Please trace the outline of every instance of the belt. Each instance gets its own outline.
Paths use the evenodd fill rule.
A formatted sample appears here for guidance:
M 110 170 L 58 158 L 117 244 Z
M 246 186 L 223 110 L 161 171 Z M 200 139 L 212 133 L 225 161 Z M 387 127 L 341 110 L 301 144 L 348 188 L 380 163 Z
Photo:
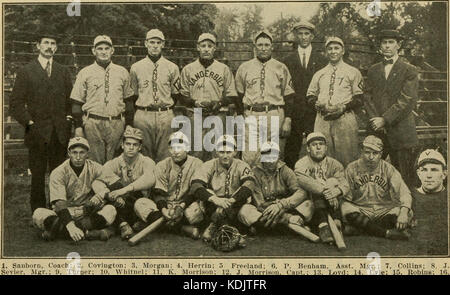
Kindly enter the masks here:
M 158 107 L 152 106 L 146 107 L 136 106 L 136 108 L 140 110 L 156 112 L 157 110 L 158 112 L 167 111 L 173 109 L 173 106 L 165 107 Z
M 121 119 L 123 118 L 123 114 L 120 114 L 116 116 L 102 116 L 90 113 L 86 113 L 84 114 L 88 117 L 86 118 L 90 118 L 102 120 L 116 120 Z
M 253 106 L 245 105 L 245 109 L 248 110 L 258 112 L 266 112 L 274 110 L 277 110 L 282 108 L 282 106 L 274 105 L 255 105 Z

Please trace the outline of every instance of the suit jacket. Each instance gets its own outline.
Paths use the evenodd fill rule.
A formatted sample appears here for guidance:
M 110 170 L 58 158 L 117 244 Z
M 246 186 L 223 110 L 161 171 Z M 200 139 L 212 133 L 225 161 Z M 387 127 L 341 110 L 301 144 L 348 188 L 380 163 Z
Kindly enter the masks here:
M 384 66 L 382 62 L 374 64 L 368 71 L 365 90 L 364 106 L 369 118 L 378 117 L 383 117 L 385 121 L 386 136 L 390 146 L 394 149 L 412 148 L 418 143 L 415 120 L 412 111 L 416 108 L 418 96 L 418 73 L 416 68 L 408 63 L 399 58 L 393 66 L 387 80 L 385 77 Z
M 293 116 L 292 120 L 298 121 L 302 121 L 305 116 L 313 120 L 314 120 L 316 114 L 315 110 L 307 105 L 306 97 L 306 93 L 314 73 L 324 67 L 327 63 L 326 59 L 313 47 L 306 70 L 302 67 L 297 48 L 282 61 L 284 62 L 288 68 L 292 79 L 295 96 Z
M 68 134 L 69 126 L 66 116 L 71 114 L 70 94 L 72 88 L 72 84 L 69 71 L 62 65 L 54 61 L 52 64 L 51 76 L 49 77 L 36 58 L 18 71 L 11 97 L 10 106 L 12 116 L 22 125 L 25 127 L 30 120 L 34 121 L 33 128 L 34 132 L 26 132 L 25 137 L 25 143 L 28 147 L 36 141 L 49 143 L 54 128 L 55 128 L 58 139 L 62 144 L 66 144 L 69 138 L 70 134 Z

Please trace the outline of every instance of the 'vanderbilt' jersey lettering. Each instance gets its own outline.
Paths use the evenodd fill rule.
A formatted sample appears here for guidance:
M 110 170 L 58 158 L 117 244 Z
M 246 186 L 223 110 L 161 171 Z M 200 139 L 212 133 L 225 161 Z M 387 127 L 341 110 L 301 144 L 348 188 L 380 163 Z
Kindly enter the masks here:
M 389 190 L 388 189 L 388 184 L 387 180 L 380 175 L 376 175 L 364 174 L 362 175 L 361 175 L 355 179 L 354 187 L 353 189 L 357 190 L 361 187 L 371 183 L 375 184 L 380 188 L 385 191 Z
M 193 77 L 188 81 L 188 85 L 192 87 L 196 86 L 197 82 L 199 82 L 197 86 L 197 88 L 203 88 L 204 86 L 204 81 L 198 81 L 202 78 L 207 78 L 211 79 L 216 82 L 218 87 L 223 87 L 224 79 L 223 77 L 213 71 L 206 69 L 206 70 L 195 73 Z
M 180 93 L 184 96 L 189 97 L 198 102 L 213 101 L 220 101 L 225 97 L 232 97 L 237 95 L 235 87 L 234 78 L 228 66 L 218 61 L 214 60 L 212 64 L 206 68 L 202 65 L 198 59 L 197 60 L 185 66 L 181 73 L 181 86 Z

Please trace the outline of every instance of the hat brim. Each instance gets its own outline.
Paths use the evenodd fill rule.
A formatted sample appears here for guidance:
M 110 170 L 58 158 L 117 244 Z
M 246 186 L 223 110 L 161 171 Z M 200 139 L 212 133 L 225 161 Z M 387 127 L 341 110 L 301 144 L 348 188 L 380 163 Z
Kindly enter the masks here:
M 383 151 L 383 149 L 376 145 L 369 143 L 363 143 L 362 145 L 365 147 L 369 148 L 375 151 L 379 152 Z
M 418 163 L 417 167 L 420 167 L 426 164 L 430 163 L 435 164 L 439 164 L 444 166 L 445 168 L 446 166 L 446 164 L 436 159 L 435 159 L 428 158 L 424 159 Z
M 82 143 L 76 143 L 74 144 L 73 144 L 69 146 L 68 145 L 68 150 L 70 150 L 76 147 L 80 147 L 84 148 L 89 151 L 90 147 L 89 146 Z
M 103 43 L 111 46 L 112 47 L 113 46 L 111 42 L 105 41 L 100 41 L 94 44 L 94 48 L 96 48 L 98 45 Z
M 215 44 L 216 44 L 216 41 L 213 40 L 209 38 L 204 38 L 206 39 L 198 40 L 197 44 L 198 44 L 205 41 L 209 41 Z
M 314 137 L 310 138 L 307 142 L 307 146 L 308 145 L 313 141 L 318 140 L 324 141 L 326 144 L 326 138 L 319 136 Z
M 314 33 L 315 29 L 314 28 L 303 25 L 298 25 L 300 26 L 296 26 L 291 30 L 294 31 L 298 29 L 302 29 L 301 28 L 307 29 Z

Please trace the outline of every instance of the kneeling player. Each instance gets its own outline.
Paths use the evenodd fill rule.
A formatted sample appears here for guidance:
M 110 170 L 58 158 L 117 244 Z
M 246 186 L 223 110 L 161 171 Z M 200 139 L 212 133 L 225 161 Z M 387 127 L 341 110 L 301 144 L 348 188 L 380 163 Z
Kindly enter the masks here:
M 109 161 L 102 167 L 105 174 L 114 174 L 113 183 L 108 184 L 112 191 L 108 193 L 106 199 L 114 205 L 117 209 L 118 214 L 116 222 L 119 227 L 122 239 L 128 239 L 133 235 L 134 231 L 130 225 L 134 225 L 138 220 L 134 211 L 134 205 L 137 199 L 144 197 L 148 197 L 148 190 L 154 186 L 155 182 L 155 177 L 154 172 L 156 168 L 155 162 L 148 157 L 144 156 L 140 153 L 142 147 L 143 135 L 141 130 L 127 126 L 123 135 L 123 139 L 121 145 L 123 152 L 121 155 Z
M 233 158 L 237 155 L 235 139 L 229 135 L 224 135 L 218 139 L 216 144 L 217 158 L 205 162 L 194 174 L 191 186 L 191 191 L 194 196 L 200 203 L 202 210 L 208 221 L 211 221 L 202 236 L 205 241 L 210 241 L 212 232 L 219 226 L 224 224 L 233 225 L 237 225 L 237 213 L 245 203 L 251 199 L 254 179 L 253 173 L 247 163 L 238 159 Z
M 169 139 L 169 149 L 170 157 L 163 160 L 156 165 L 156 183 L 152 193 L 152 197 L 154 201 L 138 200 L 136 207 L 137 214 L 143 217 L 143 221 L 147 221 L 146 216 L 151 208 L 156 208 L 161 212 L 167 226 L 175 230 L 181 230 L 194 239 L 198 239 L 200 235 L 198 227 L 196 227 L 203 217 L 199 211 L 199 206 L 193 199 L 189 192 L 191 179 L 195 171 L 199 169 L 203 162 L 197 158 L 187 155 L 190 144 L 188 138 L 181 132 L 174 132 Z
M 340 199 L 348 193 L 349 187 L 345 177 L 344 168 L 341 163 L 327 155 L 327 146 L 325 136 L 319 132 L 313 132 L 308 135 L 306 143 L 308 155 L 296 162 L 295 169 L 295 173 L 301 187 L 309 192 L 314 203 L 314 215 L 311 221 L 311 225 L 317 226 L 320 238 L 325 243 L 330 243 L 334 241 L 328 222 L 328 213 L 333 218 L 338 228 L 342 228 L 341 224 L 339 207 Z
M 103 183 L 108 183 L 108 176 L 102 173 L 102 166 L 95 162 L 87 159 L 89 148 L 87 140 L 81 137 L 75 137 L 70 140 L 68 146 L 68 154 L 70 158 L 52 171 L 50 175 L 49 185 L 50 199 L 53 210 L 42 208 L 37 208 L 33 214 L 33 222 L 35 226 L 43 231 L 42 237 L 47 240 L 52 240 L 56 238 L 70 238 L 76 242 L 86 239 L 96 239 L 107 240 L 112 236 L 114 231 L 109 227 L 114 221 L 116 217 L 116 209 L 111 205 L 105 205 L 105 194 L 109 191 Z M 101 181 L 93 183 L 96 180 Z
M 383 148 L 382 140 L 377 137 L 371 135 L 364 138 L 361 158 L 349 164 L 346 170 L 346 176 L 351 188 L 350 193 L 346 196 L 341 208 L 344 220 L 350 226 L 346 226 L 345 232 L 348 234 L 355 233 L 354 229 L 363 231 L 370 235 L 396 240 L 407 240 L 410 235 L 406 230 L 411 224 L 413 213 L 411 209 L 412 199 L 411 194 L 400 174 L 392 165 L 381 159 Z
M 312 201 L 308 199 L 307 194 L 299 185 L 294 172 L 283 162 L 279 158 L 280 149 L 277 143 L 273 142 L 266 142 L 261 147 L 261 158 L 260 163 L 253 168 L 255 180 L 255 185 L 253 191 L 252 204 L 244 204 L 238 215 L 238 219 L 244 224 L 254 229 L 254 226 L 274 227 L 279 224 L 287 226 L 290 224 L 296 227 L 301 226 L 310 221 L 313 211 Z

